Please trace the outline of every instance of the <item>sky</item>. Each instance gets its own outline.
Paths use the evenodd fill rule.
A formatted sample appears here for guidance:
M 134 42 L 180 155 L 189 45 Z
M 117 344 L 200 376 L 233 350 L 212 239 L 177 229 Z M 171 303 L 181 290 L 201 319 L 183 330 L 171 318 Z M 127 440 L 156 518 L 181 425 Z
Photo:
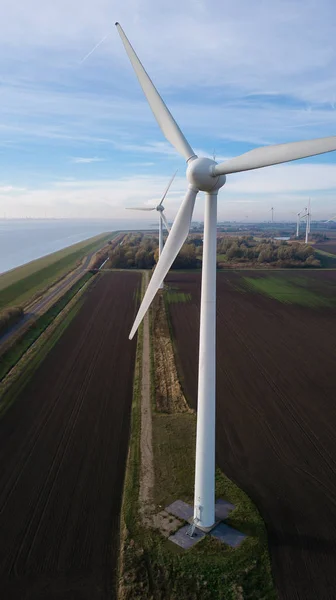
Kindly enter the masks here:
M 114 25 L 115 21 L 120 22 L 144 65 L 189 142 L 198 155 L 225 160 L 262 145 L 336 135 L 336 3 L 332 0 L 183 0 L 122 0 L 1 0 L 2 30 L 0 40 L 0 217 L 134 219 L 135 213 L 125 211 L 126 206 L 153 206 L 160 198 L 173 172 L 179 170 L 165 202 L 167 218 L 173 221 L 186 189 L 185 162 L 164 138 L 145 100 Z M 273 205 L 275 220 L 293 219 L 311 197 L 313 218 L 324 219 L 336 213 L 336 152 L 297 162 L 229 176 L 219 195 L 218 220 L 270 220 L 269 210 Z M 201 193 L 195 207 L 194 220 L 203 220 L 204 199 Z M 153 222 L 151 215 L 138 212 L 139 224 Z

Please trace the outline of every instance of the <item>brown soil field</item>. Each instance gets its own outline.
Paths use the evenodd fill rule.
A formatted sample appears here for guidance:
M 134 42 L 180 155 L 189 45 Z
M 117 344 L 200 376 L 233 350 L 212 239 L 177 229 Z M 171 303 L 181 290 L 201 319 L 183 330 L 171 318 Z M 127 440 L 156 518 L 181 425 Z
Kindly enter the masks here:
M 314 246 L 315 249 L 320 250 L 327 252 L 331 254 L 335 254 L 336 256 L 336 240 L 332 240 L 331 238 L 331 240 L 324 242 L 316 244 Z
M 263 517 L 267 526 L 274 579 L 280 598 L 288 600 L 330 600 L 336 597 L 336 390 L 335 364 L 336 342 L 336 309 L 307 307 L 282 303 L 255 292 L 241 291 L 242 273 L 218 273 L 217 294 L 217 415 L 216 454 L 218 466 L 252 498 Z M 191 301 L 170 304 L 169 309 L 179 368 L 185 393 L 192 406 L 196 406 L 199 323 L 200 273 L 174 273 L 167 277 L 167 284 L 191 295 Z M 324 288 L 321 272 L 313 271 L 303 275 L 312 278 L 314 287 Z M 330 282 L 336 283 L 336 272 L 325 272 Z
M 80 600 L 113 599 L 119 539 L 119 520 L 125 465 L 127 455 L 136 342 L 127 340 L 136 309 L 136 293 L 140 286 L 141 276 L 136 273 L 117 272 L 98 276 L 83 305 L 60 339 L 43 361 L 15 402 L 0 422 L 0 597 L 5 600 Z

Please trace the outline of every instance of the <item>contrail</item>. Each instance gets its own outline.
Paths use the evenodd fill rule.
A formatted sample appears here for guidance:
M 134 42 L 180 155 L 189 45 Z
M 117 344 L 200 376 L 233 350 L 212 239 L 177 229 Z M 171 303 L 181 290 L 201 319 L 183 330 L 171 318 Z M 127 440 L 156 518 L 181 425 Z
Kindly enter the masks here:
M 108 34 L 102 38 L 94 47 L 88 54 L 84 56 L 84 57 L 80 62 L 79 64 L 82 64 L 87 58 L 91 56 L 94 51 L 106 40 L 109 34 Z

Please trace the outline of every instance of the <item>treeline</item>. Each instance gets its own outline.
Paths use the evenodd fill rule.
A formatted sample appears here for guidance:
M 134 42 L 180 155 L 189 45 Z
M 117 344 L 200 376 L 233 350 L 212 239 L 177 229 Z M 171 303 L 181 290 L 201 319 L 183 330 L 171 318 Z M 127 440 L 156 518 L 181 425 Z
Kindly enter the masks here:
M 288 268 L 293 267 L 321 267 L 321 262 L 316 259 L 313 247 L 301 243 L 270 240 L 266 238 L 258 241 L 251 236 L 243 237 L 223 237 L 217 239 L 217 262 L 219 268 L 233 267 L 237 264 L 250 266 L 267 266 Z M 158 238 L 155 234 L 131 233 L 126 235 L 121 243 L 109 251 L 109 268 L 135 269 L 152 269 L 158 261 Z M 202 262 L 203 243 L 201 235 L 191 235 L 181 249 L 172 266 L 173 269 L 195 269 L 200 267 Z
M 136 233 L 132 234 L 128 234 L 120 244 L 115 248 L 109 251 L 109 257 L 108 268 L 139 269 L 150 269 L 157 263 L 159 254 L 158 247 L 158 236 L 147 234 Z M 172 266 L 173 269 L 193 269 L 198 267 L 200 262 L 196 253 L 196 245 L 193 243 L 185 243 Z
M 2 311 L 0 314 L 0 336 L 5 334 L 11 327 L 22 319 L 24 314 L 24 311 L 22 307 L 12 307 Z
M 141 269 L 149 269 L 153 267 L 155 263 L 155 252 L 158 248 L 158 238 L 139 233 L 135 233 L 126 235 L 121 242 L 114 248 L 109 251 L 109 261 L 107 266 L 110 268 L 119 268 L 128 269 L 132 268 Z
M 107 248 L 105 248 L 95 254 L 92 258 L 89 264 L 88 268 L 92 271 L 99 269 L 104 262 L 108 257 L 108 253 L 106 249 Z
M 219 267 L 223 267 L 227 266 L 227 262 L 240 263 L 265 264 L 269 264 L 280 267 L 294 267 L 298 266 L 317 267 L 321 266 L 320 261 L 315 258 L 315 251 L 311 246 L 293 242 L 289 244 L 283 241 L 279 242 L 272 240 L 263 239 L 257 242 L 252 235 L 240 238 L 222 238 L 217 241 L 217 252 L 219 256 Z

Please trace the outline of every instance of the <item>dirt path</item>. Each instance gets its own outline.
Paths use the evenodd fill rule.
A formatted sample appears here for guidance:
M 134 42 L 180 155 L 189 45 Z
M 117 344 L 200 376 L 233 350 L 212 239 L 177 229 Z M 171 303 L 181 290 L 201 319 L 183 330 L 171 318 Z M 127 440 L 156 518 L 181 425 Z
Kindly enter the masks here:
M 140 491 L 139 489 L 140 510 L 144 523 L 148 524 L 149 516 L 153 508 L 152 503 L 152 492 L 154 485 L 154 471 L 152 441 L 152 424 L 151 401 L 151 380 L 150 375 L 151 369 L 150 350 L 149 315 L 148 311 L 144 317 L 143 336 L 142 377 L 141 400 L 141 438 L 140 442 L 141 458 Z M 148 273 L 145 273 L 145 285 L 148 286 Z
M 181 386 L 177 371 L 172 343 L 169 328 L 164 299 L 162 293 L 159 293 L 152 305 L 153 341 L 155 380 L 155 409 L 159 412 L 169 413 L 194 412 L 189 407 L 184 396 Z

